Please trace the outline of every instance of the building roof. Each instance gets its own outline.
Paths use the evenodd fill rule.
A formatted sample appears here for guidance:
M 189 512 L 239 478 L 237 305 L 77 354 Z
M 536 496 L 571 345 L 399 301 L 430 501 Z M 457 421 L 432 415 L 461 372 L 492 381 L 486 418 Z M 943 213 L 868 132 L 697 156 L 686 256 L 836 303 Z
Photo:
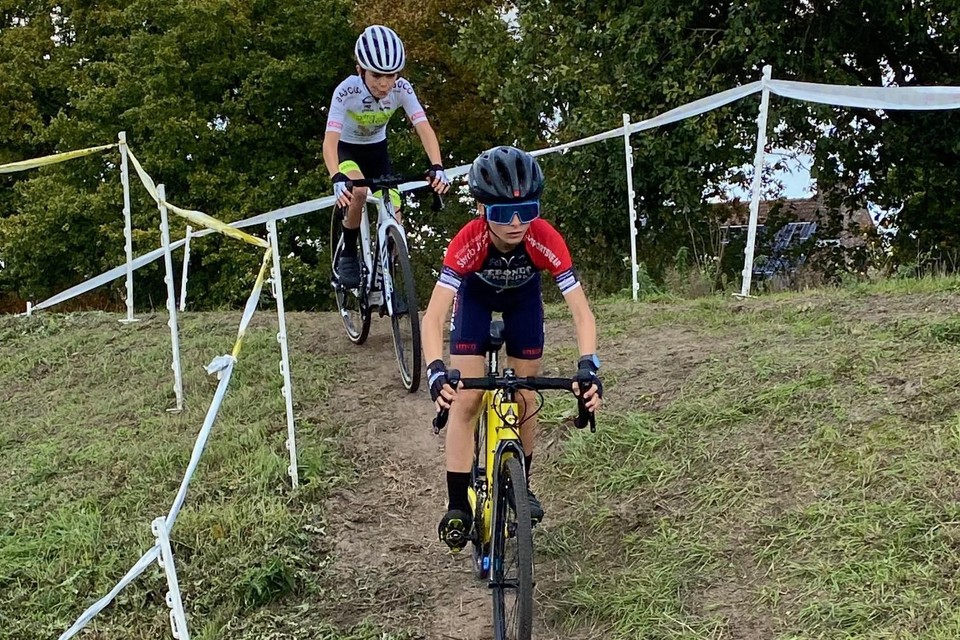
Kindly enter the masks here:
M 820 214 L 828 211 L 820 196 L 804 199 L 784 199 L 763 201 L 759 203 L 758 224 L 764 224 L 772 209 L 777 206 L 780 216 L 796 222 L 820 222 Z M 727 224 L 734 225 L 746 225 L 749 220 L 749 201 L 744 201 L 737 199 L 723 204 L 731 211 Z M 872 218 L 865 209 L 859 209 L 851 212 L 841 207 L 845 221 L 853 220 L 862 228 L 870 228 L 874 226 Z

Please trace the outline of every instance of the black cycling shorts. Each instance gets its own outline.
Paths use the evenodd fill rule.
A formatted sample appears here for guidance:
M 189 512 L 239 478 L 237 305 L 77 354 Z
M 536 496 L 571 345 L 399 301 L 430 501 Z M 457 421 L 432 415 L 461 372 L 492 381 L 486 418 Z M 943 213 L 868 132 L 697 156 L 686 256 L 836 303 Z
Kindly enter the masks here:
M 353 163 L 366 178 L 379 178 L 393 173 L 392 166 L 388 151 L 387 140 L 370 144 L 354 144 L 340 141 L 338 145 L 339 170 L 347 175 L 354 167 L 346 163 Z
M 484 283 L 474 274 L 463 279 L 454 301 L 450 332 L 450 355 L 485 355 L 492 313 L 501 311 L 504 323 L 504 338 L 507 355 L 516 359 L 533 360 L 542 358 L 544 342 L 544 311 L 539 277 L 515 289 L 496 290 Z

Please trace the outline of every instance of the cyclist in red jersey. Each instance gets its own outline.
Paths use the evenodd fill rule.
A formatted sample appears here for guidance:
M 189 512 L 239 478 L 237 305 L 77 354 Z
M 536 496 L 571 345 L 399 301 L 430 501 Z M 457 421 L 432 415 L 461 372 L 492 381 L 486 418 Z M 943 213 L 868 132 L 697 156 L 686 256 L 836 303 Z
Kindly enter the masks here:
M 603 390 L 598 375 L 596 323 L 575 270 L 565 240 L 551 224 L 540 217 L 540 197 L 543 187 L 543 173 L 532 155 L 514 147 L 502 146 L 485 151 L 472 164 L 468 179 L 470 191 L 478 203 L 479 217 L 464 225 L 448 246 L 441 273 L 422 321 L 422 341 L 431 395 L 437 409 L 450 408 L 446 440 L 446 461 L 449 504 L 438 528 L 439 537 L 458 552 L 472 527 L 472 515 L 467 496 L 473 455 L 473 429 L 483 392 L 451 388 L 443 356 L 443 325 L 451 305 L 450 368 L 459 369 L 464 377 L 485 376 L 485 351 L 492 311 L 503 315 L 507 364 L 520 376 L 534 376 L 539 374 L 544 341 L 543 306 L 539 272 L 550 271 L 572 313 L 580 355 L 576 378 L 594 383 L 584 394 L 588 409 L 594 412 L 601 407 Z M 529 477 L 536 435 L 535 392 L 520 392 L 521 411 L 528 416 L 521 425 L 526 470 Z M 531 518 L 537 523 L 545 514 L 537 497 L 530 491 Z

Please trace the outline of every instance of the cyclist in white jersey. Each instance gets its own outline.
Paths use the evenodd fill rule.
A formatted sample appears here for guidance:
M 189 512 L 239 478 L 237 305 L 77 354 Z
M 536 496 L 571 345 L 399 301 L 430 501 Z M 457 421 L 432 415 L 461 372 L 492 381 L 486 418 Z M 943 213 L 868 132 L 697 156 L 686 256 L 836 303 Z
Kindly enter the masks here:
M 402 106 L 419 136 L 433 171 L 432 188 L 442 194 L 449 190 L 449 181 L 443 169 L 439 142 L 410 83 L 398 76 L 405 63 L 404 47 L 396 33 L 386 26 L 373 25 L 365 29 L 358 39 L 355 48 L 358 75 L 347 78 L 335 90 L 330 108 L 323 145 L 323 157 L 332 181 L 338 206 L 348 208 L 343 223 L 344 247 L 337 265 L 341 286 L 354 288 L 360 285 L 360 266 L 357 254 L 357 240 L 368 189 L 364 188 L 347 189 L 345 182 L 366 177 L 374 178 L 393 173 L 387 146 L 386 128 L 394 112 Z M 400 206 L 399 192 L 391 191 L 390 196 L 396 209 Z

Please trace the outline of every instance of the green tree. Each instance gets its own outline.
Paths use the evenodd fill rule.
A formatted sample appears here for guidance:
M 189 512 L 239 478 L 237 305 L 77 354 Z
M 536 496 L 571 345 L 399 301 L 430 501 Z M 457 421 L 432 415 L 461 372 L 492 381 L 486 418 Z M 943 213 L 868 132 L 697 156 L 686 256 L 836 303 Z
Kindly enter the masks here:
M 9 30 L 37 29 L 44 20 L 57 35 L 55 45 L 44 55 L 34 48 L 6 54 L 13 57 L 47 55 L 62 73 L 53 83 L 62 97 L 54 114 L 36 134 L 49 149 L 66 150 L 112 141 L 120 130 L 127 130 L 130 146 L 154 179 L 165 184 L 169 201 L 231 221 L 329 193 L 330 187 L 319 157 L 330 94 L 348 70 L 353 37 L 348 21 L 349 6 L 338 0 L 262 2 L 141 0 L 134 2 L 60 3 L 56 12 L 40 6 L 22 26 L 17 23 Z M 0 253 L 6 260 L 5 280 L 24 295 L 40 296 L 122 261 L 122 221 L 115 155 L 87 161 L 65 163 L 19 179 L 0 223 Z M 233 240 L 209 237 L 194 244 L 193 299 L 204 305 L 234 304 L 245 297 L 260 258 L 257 250 L 239 248 Z M 307 239 L 325 236 L 325 213 L 287 222 L 283 227 L 284 253 L 300 260 L 294 276 L 305 285 L 328 276 Z M 158 246 L 158 213 L 134 176 L 136 247 L 138 254 Z M 155 302 L 164 298 L 157 268 L 137 290 Z M 318 304 L 316 289 L 302 305 Z M 60 268 L 51 273 L 43 262 L 56 261 Z M 185 225 L 177 221 L 173 234 L 181 234 Z
M 958 84 L 957 23 L 939 2 L 794 3 L 648 0 L 641 2 L 588 3 L 581 0 L 524 0 L 479 13 L 465 29 L 458 48 L 461 61 L 477 70 L 482 92 L 505 139 L 529 147 L 570 140 L 619 126 L 622 111 L 639 120 L 734 86 L 759 79 L 763 65 L 771 64 L 777 78 L 845 84 Z M 770 147 L 796 148 L 813 153 L 819 189 L 831 193 L 836 205 L 861 206 L 868 200 L 892 207 L 907 202 L 900 220 L 905 227 L 927 231 L 938 243 L 946 239 L 937 219 L 956 229 L 948 195 L 956 184 L 958 135 L 950 124 L 957 114 L 854 111 L 774 99 L 769 127 Z M 634 136 L 634 177 L 639 209 L 650 223 L 641 230 L 641 256 L 655 276 L 662 276 L 681 245 L 702 246 L 709 236 L 711 208 L 707 201 L 725 181 L 746 185 L 740 167 L 752 162 L 758 99 L 750 98 L 702 116 Z M 577 259 L 599 272 L 599 280 L 612 288 L 625 285 L 630 273 L 619 262 L 627 253 L 622 145 L 617 139 L 544 161 L 553 188 L 546 197 L 577 251 Z M 938 203 L 933 212 L 923 204 Z

